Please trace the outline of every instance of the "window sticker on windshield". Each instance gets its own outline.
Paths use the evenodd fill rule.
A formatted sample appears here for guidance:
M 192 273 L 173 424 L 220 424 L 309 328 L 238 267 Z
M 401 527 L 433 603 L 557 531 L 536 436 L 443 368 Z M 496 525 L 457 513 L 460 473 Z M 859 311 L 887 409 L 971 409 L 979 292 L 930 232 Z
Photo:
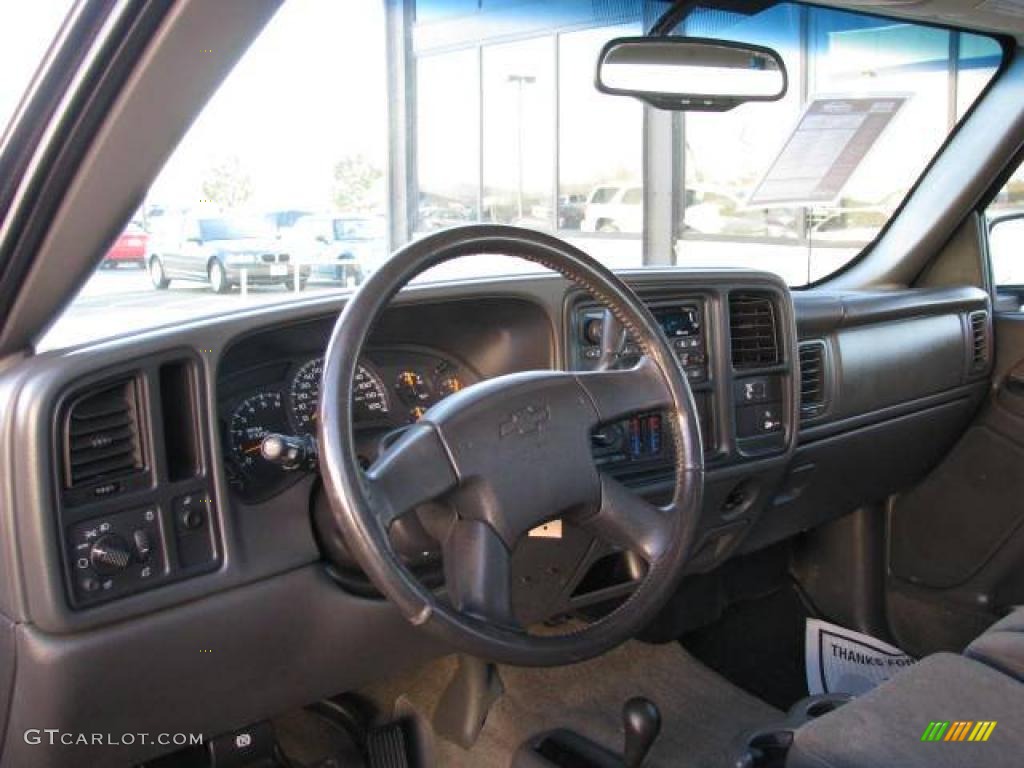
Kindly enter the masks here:
M 835 203 L 849 180 L 907 101 L 907 94 L 881 97 L 861 97 L 855 98 L 817 97 L 810 102 L 777 156 L 760 182 L 754 189 L 748 201 L 750 206 L 815 205 Z

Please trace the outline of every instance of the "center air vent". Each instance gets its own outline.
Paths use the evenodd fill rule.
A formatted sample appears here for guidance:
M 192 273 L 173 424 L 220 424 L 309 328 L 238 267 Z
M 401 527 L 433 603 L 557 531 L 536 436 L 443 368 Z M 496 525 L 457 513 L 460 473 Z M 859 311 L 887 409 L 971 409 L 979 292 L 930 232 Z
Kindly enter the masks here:
M 972 373 L 982 372 L 986 370 L 990 359 L 988 321 L 988 313 L 983 311 L 973 313 L 969 316 L 972 346 L 971 351 L 971 369 Z
M 138 400 L 135 379 L 128 379 L 112 384 L 108 384 L 81 395 L 73 401 L 67 412 L 64 429 L 65 486 L 70 489 L 123 476 L 145 468 L 141 447 Z
M 826 406 L 825 345 L 820 340 L 801 343 L 799 347 L 800 391 L 800 409 L 801 419 L 810 419 L 822 413 Z
M 737 369 L 749 369 L 769 367 L 779 364 L 780 358 L 775 307 L 770 297 L 757 294 L 736 293 L 730 296 L 729 303 L 731 338 L 731 350 L 733 366 Z

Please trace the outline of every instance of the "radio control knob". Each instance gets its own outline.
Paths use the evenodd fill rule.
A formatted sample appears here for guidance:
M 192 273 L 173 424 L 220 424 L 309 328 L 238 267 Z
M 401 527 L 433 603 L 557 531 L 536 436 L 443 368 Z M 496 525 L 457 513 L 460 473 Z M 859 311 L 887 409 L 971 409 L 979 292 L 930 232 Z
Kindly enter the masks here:
M 130 547 L 124 539 L 115 534 L 105 534 L 95 541 L 90 551 L 90 561 L 97 573 L 104 575 L 110 575 L 124 570 L 132 562 L 132 552 Z

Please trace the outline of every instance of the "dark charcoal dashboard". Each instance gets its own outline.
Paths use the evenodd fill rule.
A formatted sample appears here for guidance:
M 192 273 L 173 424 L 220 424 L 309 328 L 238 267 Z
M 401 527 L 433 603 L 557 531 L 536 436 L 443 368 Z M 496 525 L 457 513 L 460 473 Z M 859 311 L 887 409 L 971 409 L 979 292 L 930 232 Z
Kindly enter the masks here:
M 359 570 L 329 572 L 314 522 L 326 502 L 317 473 L 265 464 L 254 450 L 264 433 L 312 434 L 322 355 L 343 300 L 335 297 L 226 315 L 76 350 L 40 355 L 0 382 L 12 410 L 8 435 L 26 436 L 17 450 L 8 452 L 7 506 L 41 513 L 16 517 L 4 537 L 18 592 L 5 609 L 19 620 L 19 674 L 14 682 L 19 720 L 77 732 L 72 713 L 90 712 L 89 730 L 124 731 L 124 713 L 134 711 L 136 731 L 225 729 L 263 717 L 268 702 L 306 704 L 445 651 L 376 596 Z M 908 488 L 933 468 L 965 428 L 987 390 L 991 343 L 988 297 L 974 289 L 835 294 L 791 292 L 776 278 L 756 272 L 645 271 L 624 275 L 654 312 L 691 384 L 700 416 L 707 473 L 691 574 L 709 571 L 736 553 L 755 550 Z M 627 366 L 635 353 L 628 338 L 605 345 L 605 314 L 593 300 L 554 275 L 411 287 L 382 315 L 363 355 L 356 431 L 361 459 L 372 463 L 379 445 L 453 391 L 506 373 L 551 368 L 585 370 L 606 362 Z M 629 595 L 644 566 L 566 525 L 560 537 L 526 537 L 514 552 L 513 608 L 528 621 L 597 613 Z M 659 413 L 640 413 L 594 430 L 594 462 L 656 501 L 669 491 L 671 458 Z M 423 514 L 420 529 L 405 532 L 412 564 L 437 577 L 430 514 Z M 131 704 L 140 678 L 174 699 L 151 716 Z M 216 674 L 196 654 L 200 648 L 217 647 Z M 254 681 L 253 665 L 270 673 Z M 178 712 L 173 724 L 160 713 Z

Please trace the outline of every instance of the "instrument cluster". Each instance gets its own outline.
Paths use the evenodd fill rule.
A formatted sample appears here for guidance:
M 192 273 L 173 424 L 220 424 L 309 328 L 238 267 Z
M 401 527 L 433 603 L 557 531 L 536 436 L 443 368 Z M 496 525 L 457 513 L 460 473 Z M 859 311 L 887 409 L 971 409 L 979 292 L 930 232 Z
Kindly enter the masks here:
M 263 438 L 270 433 L 316 435 L 324 360 L 318 356 L 294 361 L 271 363 L 235 377 L 230 395 L 222 400 L 220 409 L 228 478 L 235 491 L 247 498 L 263 498 L 279 492 L 296 480 L 296 474 L 264 460 L 260 449 Z M 382 439 L 422 418 L 432 405 L 481 379 L 469 367 L 447 356 L 430 350 L 395 348 L 368 350 L 360 361 L 355 380 L 353 404 L 356 445 L 362 462 L 368 466 L 376 457 Z

